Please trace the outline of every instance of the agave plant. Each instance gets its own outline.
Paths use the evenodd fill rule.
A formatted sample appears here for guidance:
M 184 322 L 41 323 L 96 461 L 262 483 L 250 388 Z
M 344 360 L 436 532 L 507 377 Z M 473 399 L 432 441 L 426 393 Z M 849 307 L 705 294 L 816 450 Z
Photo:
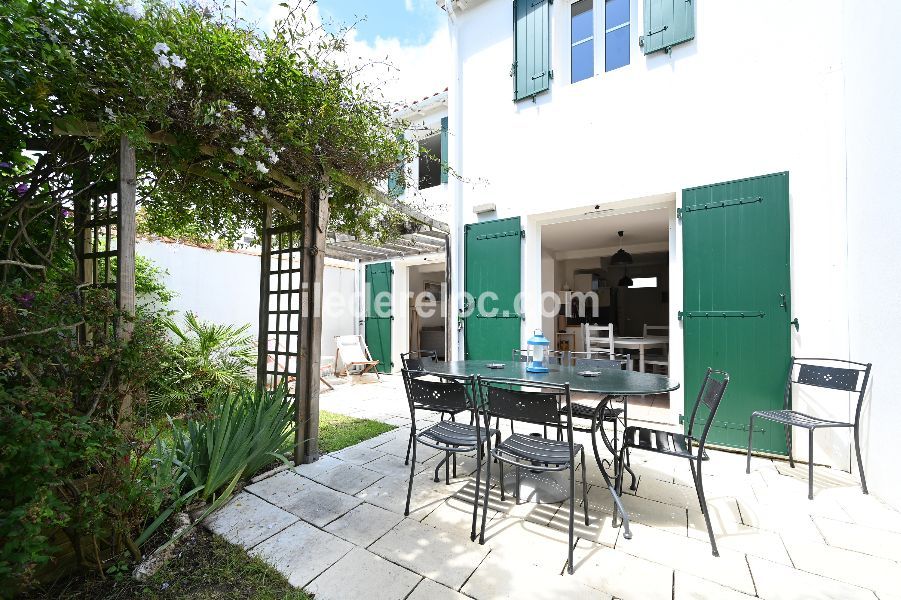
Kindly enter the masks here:
M 208 503 L 207 513 L 222 505 L 232 493 L 238 482 L 253 475 L 268 464 L 277 461 L 288 462 L 280 452 L 292 434 L 294 403 L 284 387 L 273 391 L 259 391 L 246 385 L 217 397 L 211 407 L 211 414 L 199 420 L 189 419 L 182 424 L 170 419 L 173 437 L 171 446 L 158 440 L 156 444 L 155 470 L 162 483 L 171 483 L 176 500 L 140 535 L 139 543 L 143 543 L 172 513 L 193 502 L 203 501 Z

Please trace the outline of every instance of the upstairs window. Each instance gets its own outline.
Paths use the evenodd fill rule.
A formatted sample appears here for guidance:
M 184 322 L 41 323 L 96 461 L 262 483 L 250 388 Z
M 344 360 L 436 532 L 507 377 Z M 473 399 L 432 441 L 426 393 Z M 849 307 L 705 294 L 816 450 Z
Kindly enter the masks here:
M 594 51 L 593 0 L 579 0 L 571 5 L 571 82 L 574 83 L 592 77 L 594 73 Z
M 422 190 L 440 185 L 442 177 L 442 138 L 441 134 L 435 134 L 420 140 L 419 145 L 418 170 L 419 172 L 419 189 Z
M 630 0 L 605 0 L 605 71 L 608 72 L 619 68 L 628 65 L 630 61 Z

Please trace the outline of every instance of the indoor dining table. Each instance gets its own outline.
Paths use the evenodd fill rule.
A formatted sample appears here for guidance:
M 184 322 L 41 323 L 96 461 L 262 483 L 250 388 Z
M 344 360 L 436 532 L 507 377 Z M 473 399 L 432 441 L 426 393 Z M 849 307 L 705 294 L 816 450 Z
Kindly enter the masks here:
M 668 345 L 669 341 L 668 337 L 662 336 L 649 336 L 637 337 L 615 336 L 613 340 L 614 349 L 616 348 L 639 351 L 639 364 L 638 371 L 645 372 L 645 361 L 646 349 L 655 348 L 664 348 Z
M 422 372 L 437 376 L 468 377 L 475 376 L 491 379 L 502 379 L 508 383 L 540 388 L 541 384 L 569 384 L 571 392 L 575 392 L 598 395 L 601 401 L 591 428 L 600 430 L 604 445 L 612 453 L 613 479 L 608 475 L 601 461 L 594 434 L 592 438 L 594 451 L 598 466 L 616 505 L 623 516 L 626 539 L 632 538 L 628 526 L 628 516 L 615 489 L 614 481 L 628 466 L 618 462 L 616 449 L 607 436 L 603 427 L 597 427 L 597 420 L 612 398 L 621 398 L 623 403 L 623 423 L 628 424 L 628 397 L 633 396 L 642 396 L 666 393 L 678 389 L 679 384 L 666 376 L 618 369 L 602 369 L 595 372 L 595 376 L 582 375 L 585 369 L 566 365 L 549 365 L 549 371 L 541 373 L 526 371 L 527 363 L 477 360 L 423 363 Z M 562 501 L 568 497 L 568 488 L 557 481 L 561 473 L 533 472 L 530 476 L 537 499 L 541 502 L 550 503 Z

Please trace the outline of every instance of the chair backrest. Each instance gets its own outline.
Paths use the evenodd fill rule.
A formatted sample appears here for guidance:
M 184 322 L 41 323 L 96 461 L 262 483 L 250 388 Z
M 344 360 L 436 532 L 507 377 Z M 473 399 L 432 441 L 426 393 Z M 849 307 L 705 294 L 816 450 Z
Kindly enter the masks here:
M 858 394 L 855 416 L 855 424 L 859 421 L 863 401 L 865 396 L 871 370 L 872 364 L 839 359 L 819 358 L 800 358 L 792 357 L 786 386 L 785 405 L 786 410 L 791 408 L 791 383 L 795 384 L 854 393 Z
M 513 362 L 528 362 L 530 359 L 530 350 L 526 349 L 513 349 L 512 354 L 512 358 Z
M 496 417 L 540 425 L 559 425 L 563 423 L 562 416 L 568 414 L 571 428 L 571 413 L 569 385 L 555 385 L 542 383 L 540 391 L 533 388 L 522 389 L 518 387 L 519 382 L 497 378 L 478 378 L 477 383 L 480 407 L 487 418 Z
M 367 346 L 361 335 L 345 335 L 335 337 L 336 345 L 341 361 L 346 365 L 352 363 L 373 362 Z
M 456 413 L 465 410 L 470 410 L 474 407 L 473 394 L 473 387 L 474 381 L 472 377 L 460 378 L 444 378 L 440 380 L 433 380 L 416 376 L 416 372 L 405 369 L 401 369 L 403 377 L 412 419 L 415 427 L 415 410 L 421 410 Z
M 643 329 L 643 337 L 669 337 L 669 326 L 656 325 L 652 325 L 644 324 Z
M 629 357 L 620 357 L 622 358 L 610 359 L 580 358 L 575 358 L 574 365 L 575 369 L 588 370 L 615 369 L 625 370 L 629 361 Z
M 550 350 L 545 353 L 547 358 L 548 365 L 563 365 L 568 364 L 570 359 L 570 355 L 568 351 Z
M 420 371 L 424 370 L 425 365 L 433 363 L 437 360 L 437 353 L 433 351 L 425 350 L 413 351 L 407 353 L 403 353 L 400 355 L 402 360 L 403 368 L 413 371 Z
M 614 353 L 614 340 L 613 323 L 605 325 L 595 325 L 583 324 L 582 329 L 584 346 L 585 352 L 596 353 L 601 353 L 609 355 Z
M 698 438 L 699 444 L 698 452 L 699 458 L 703 452 L 707 436 L 712 425 L 717 411 L 729 382 L 730 376 L 726 372 L 712 369 L 708 367 L 691 414 L 687 435 L 692 436 L 699 407 L 703 403 L 709 411 L 702 435 Z

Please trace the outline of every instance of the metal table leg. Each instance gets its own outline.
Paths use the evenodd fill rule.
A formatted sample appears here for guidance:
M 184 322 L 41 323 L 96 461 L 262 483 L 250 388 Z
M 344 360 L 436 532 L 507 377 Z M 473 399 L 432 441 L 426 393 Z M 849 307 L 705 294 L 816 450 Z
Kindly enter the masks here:
M 614 525 L 616 520 L 616 511 L 622 516 L 625 539 L 632 539 L 629 516 L 623 505 L 614 485 L 604 466 L 604 462 L 600 457 L 596 440 L 595 432 L 600 430 L 603 442 L 606 447 L 613 455 L 614 478 L 618 476 L 622 468 L 627 468 L 625 464 L 620 465 L 615 445 L 611 443 L 604 430 L 602 418 L 599 428 L 598 418 L 606 412 L 610 398 L 601 401 L 592 418 L 592 444 L 595 457 L 602 475 L 615 504 Z M 625 421 L 627 400 L 624 398 L 624 423 Z M 631 471 L 634 481 L 634 475 Z

